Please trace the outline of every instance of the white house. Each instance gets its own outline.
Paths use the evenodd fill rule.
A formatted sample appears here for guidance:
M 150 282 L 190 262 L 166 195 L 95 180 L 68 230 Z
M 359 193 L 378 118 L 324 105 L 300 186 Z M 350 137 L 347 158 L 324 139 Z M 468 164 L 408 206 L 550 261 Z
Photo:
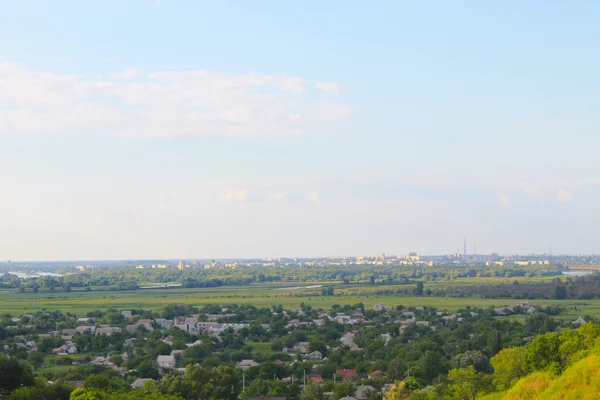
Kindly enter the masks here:
M 251 367 L 255 367 L 259 365 L 260 364 L 252 360 L 243 360 L 237 363 L 237 367 L 243 369 L 247 369 Z
M 311 360 L 321 360 L 323 357 L 322 353 L 318 351 L 314 351 L 304 356 L 304 359 Z
M 373 306 L 373 310 L 379 312 L 384 311 L 388 311 L 389 309 L 388 307 L 380 303 L 378 303 Z
M 174 368 L 176 363 L 174 355 L 159 355 L 156 360 L 160 368 Z

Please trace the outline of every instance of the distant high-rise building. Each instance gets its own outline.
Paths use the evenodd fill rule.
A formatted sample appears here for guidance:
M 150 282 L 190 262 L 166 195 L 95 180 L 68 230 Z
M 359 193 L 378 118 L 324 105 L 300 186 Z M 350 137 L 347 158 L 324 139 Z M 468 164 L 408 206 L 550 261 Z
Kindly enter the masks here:
M 181 270 L 183 270 L 185 266 L 185 265 L 184 261 L 179 261 L 178 265 L 178 269 Z

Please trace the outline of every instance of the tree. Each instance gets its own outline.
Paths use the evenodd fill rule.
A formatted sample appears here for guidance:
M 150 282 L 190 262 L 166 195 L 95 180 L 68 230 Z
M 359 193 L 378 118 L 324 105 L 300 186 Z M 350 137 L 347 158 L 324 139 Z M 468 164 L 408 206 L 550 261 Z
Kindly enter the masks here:
M 305 387 L 300 396 L 300 400 L 320 400 L 321 396 L 319 392 L 319 389 L 317 385 L 311 381 Z
M 383 400 L 405 400 L 409 399 L 410 393 L 404 381 L 396 381 L 388 391 L 383 395 Z
M 34 368 L 39 368 L 42 364 L 44 360 L 44 354 L 40 352 L 31 352 L 27 358 L 28 362 L 31 363 Z
M 506 390 L 512 386 L 515 382 L 526 374 L 525 365 L 525 349 L 522 347 L 513 347 L 511 348 L 503 349 L 491 359 L 491 363 L 494 369 L 494 375 L 493 382 L 497 390 L 502 391 Z
M 336 394 L 337 398 L 347 397 L 353 395 L 355 390 L 354 385 L 350 382 L 343 382 L 341 383 L 335 384 L 333 388 L 333 392 Z
M 71 392 L 73 391 L 73 387 L 59 383 L 55 383 L 51 384 L 40 384 L 31 387 L 25 386 L 17 389 L 10 394 L 8 398 L 10 400 L 53 400 L 69 400 Z
M 453 399 L 468 400 L 475 400 L 479 389 L 480 380 L 477 376 L 477 372 L 472 365 L 466 368 L 452 369 L 448 374 L 449 388 L 453 393 Z
M 536 337 L 529 345 L 526 349 L 524 358 L 525 360 L 525 367 L 527 371 L 535 371 L 552 370 L 555 372 L 560 372 L 560 355 L 559 350 L 560 342 L 559 337 L 556 333 L 548 333 Z
M 34 383 L 33 375 L 29 367 L 20 363 L 16 359 L 7 357 L 6 355 L 0 354 L 0 390 L 5 390 L 9 392 L 22 386 L 32 386 Z
M 466 368 L 469 366 L 473 366 L 477 372 L 482 372 L 487 373 L 491 372 L 491 367 L 489 359 L 480 351 L 476 350 L 474 351 L 467 351 L 454 357 L 451 363 L 453 368 L 458 369 L 462 368 Z
M 415 287 L 413 292 L 415 296 L 422 296 L 424 292 L 424 285 L 422 282 L 418 282 Z
M 441 373 L 445 373 L 447 371 L 446 367 L 440 358 L 439 354 L 433 351 L 427 350 L 422 354 L 417 363 L 418 370 L 420 378 L 427 382 L 431 382 L 435 378 Z
M 567 291 L 565 286 L 559 285 L 561 286 L 556 286 L 555 291 L 555 298 L 559 300 L 562 300 L 567 298 Z
M 70 400 L 107 400 L 107 396 L 100 391 L 93 390 L 89 390 L 85 388 L 77 388 L 72 392 L 70 396 Z

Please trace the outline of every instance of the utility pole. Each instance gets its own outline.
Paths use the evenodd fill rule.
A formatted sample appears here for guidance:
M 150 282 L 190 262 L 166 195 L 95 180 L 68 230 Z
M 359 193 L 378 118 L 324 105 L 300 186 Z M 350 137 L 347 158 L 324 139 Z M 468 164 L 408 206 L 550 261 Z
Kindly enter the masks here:
M 306 371 L 305 369 L 303 370 L 304 376 L 303 380 L 304 382 L 304 386 L 306 386 Z

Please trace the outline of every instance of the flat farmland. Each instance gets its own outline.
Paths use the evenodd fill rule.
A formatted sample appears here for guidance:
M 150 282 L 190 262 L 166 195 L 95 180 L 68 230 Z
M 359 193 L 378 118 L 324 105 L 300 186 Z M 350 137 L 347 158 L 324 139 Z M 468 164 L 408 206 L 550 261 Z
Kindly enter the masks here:
M 158 289 L 141 289 L 132 291 L 50 292 L 30 293 L 0 292 L 0 314 L 18 315 L 43 310 L 60 310 L 82 316 L 88 312 L 110 308 L 123 309 L 145 309 L 158 310 L 169 304 L 182 304 L 200 306 L 211 304 L 251 304 L 261 308 L 273 305 L 281 305 L 286 308 L 298 308 L 302 302 L 317 308 L 329 309 L 333 304 L 345 305 L 363 303 L 368 309 L 378 302 L 391 307 L 399 305 L 410 306 L 426 306 L 444 310 L 453 311 L 464 306 L 483 307 L 513 305 L 520 301 L 512 299 L 482 299 L 478 297 L 432 297 L 398 296 L 390 294 L 375 294 L 383 290 L 392 291 L 398 288 L 406 289 L 407 285 L 392 285 L 380 286 L 358 285 L 335 286 L 336 296 L 320 296 L 320 288 L 310 287 L 319 283 L 309 283 L 294 287 L 278 285 L 260 284 L 236 287 L 200 288 L 188 289 L 180 288 Z M 528 300 L 535 305 L 559 305 L 569 310 L 558 318 L 574 319 L 581 315 L 600 315 L 600 299 L 594 300 Z

